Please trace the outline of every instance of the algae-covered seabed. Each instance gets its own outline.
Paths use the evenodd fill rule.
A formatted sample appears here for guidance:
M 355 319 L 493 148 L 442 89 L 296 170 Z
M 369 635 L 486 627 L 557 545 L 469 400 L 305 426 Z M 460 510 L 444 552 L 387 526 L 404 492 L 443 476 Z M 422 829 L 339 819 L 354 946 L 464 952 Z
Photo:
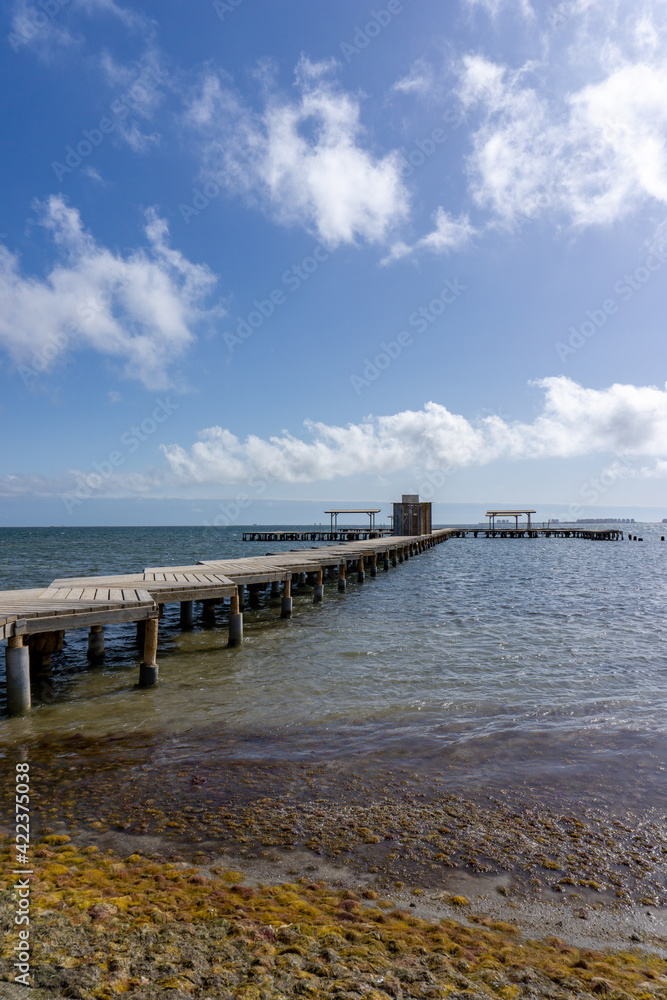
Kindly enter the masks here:
M 210 732 L 203 745 L 178 754 L 150 736 L 97 741 L 75 736 L 34 742 L 20 752 L 31 763 L 32 855 L 32 971 L 37 997 L 108 998 L 122 993 L 136 998 L 388 997 L 667 996 L 666 890 L 667 832 L 663 807 L 611 807 L 602 795 L 558 794 L 554 788 L 452 788 L 445 771 L 415 766 L 409 761 L 338 756 L 334 759 L 219 758 Z M 13 762 L 6 756 L 1 789 L 3 833 L 3 997 L 25 996 L 11 981 L 14 909 L 12 855 Z

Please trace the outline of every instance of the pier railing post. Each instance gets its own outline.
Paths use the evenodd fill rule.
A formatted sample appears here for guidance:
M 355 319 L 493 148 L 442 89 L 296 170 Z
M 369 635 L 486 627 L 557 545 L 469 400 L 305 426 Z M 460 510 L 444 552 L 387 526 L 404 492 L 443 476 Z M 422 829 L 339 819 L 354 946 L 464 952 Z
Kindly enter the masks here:
M 9 637 L 6 652 L 6 673 L 7 705 L 9 716 L 16 716 L 28 712 L 31 708 L 29 645 L 24 645 L 24 636 L 20 636 Z
M 283 587 L 283 596 L 281 602 L 281 617 L 286 618 L 291 617 L 293 608 L 293 599 L 291 595 L 291 579 L 285 579 Z
M 158 640 L 158 627 L 159 619 L 155 617 L 146 620 L 143 661 L 140 666 L 139 677 L 139 687 L 149 687 L 156 684 L 158 677 L 157 650 Z
M 231 597 L 230 604 L 228 646 L 235 646 L 241 644 L 243 640 L 243 615 L 241 611 L 240 592 L 243 588 L 243 584 L 236 588 L 235 592 Z
M 313 603 L 319 603 L 323 601 L 324 592 L 323 577 L 323 571 L 321 567 L 317 572 L 315 581 Z
M 99 662 L 104 658 L 105 652 L 105 645 L 104 634 L 102 625 L 94 625 L 90 627 L 88 639 L 87 658 L 91 663 Z

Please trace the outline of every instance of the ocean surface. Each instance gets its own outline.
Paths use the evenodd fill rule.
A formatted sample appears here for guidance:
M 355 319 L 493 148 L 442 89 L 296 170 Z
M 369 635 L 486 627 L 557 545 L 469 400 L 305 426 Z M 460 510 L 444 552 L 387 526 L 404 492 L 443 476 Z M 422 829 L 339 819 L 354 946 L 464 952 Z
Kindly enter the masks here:
M 313 606 L 311 588 L 296 590 L 292 620 L 279 619 L 279 602 L 265 595 L 259 609 L 246 611 L 243 648 L 226 648 L 226 611 L 219 608 L 216 626 L 207 629 L 196 615 L 194 631 L 180 633 L 177 605 L 168 605 L 159 629 L 160 684 L 153 690 L 136 690 L 139 657 L 133 624 L 106 627 L 107 656 L 103 666 L 91 668 L 86 661 L 87 629 L 67 632 L 47 691 L 35 691 L 35 709 L 27 719 L 7 719 L 4 704 L 4 657 L 0 657 L 0 755 L 31 740 L 79 735 L 102 746 L 110 738 L 149 739 L 159 759 L 190 757 L 279 760 L 371 759 L 378 763 L 400 760 L 447 775 L 456 783 L 523 784 L 539 790 L 558 786 L 563 796 L 605 793 L 610 803 L 659 805 L 667 800 L 667 546 L 660 538 L 667 525 L 634 524 L 631 531 L 644 541 L 595 542 L 577 539 L 453 539 L 359 586 L 353 576 L 344 595 L 327 583 L 323 605 Z M 0 589 L 37 587 L 61 576 L 133 572 L 146 566 L 190 564 L 204 558 L 230 558 L 294 548 L 296 543 L 243 543 L 240 527 L 0 529 Z

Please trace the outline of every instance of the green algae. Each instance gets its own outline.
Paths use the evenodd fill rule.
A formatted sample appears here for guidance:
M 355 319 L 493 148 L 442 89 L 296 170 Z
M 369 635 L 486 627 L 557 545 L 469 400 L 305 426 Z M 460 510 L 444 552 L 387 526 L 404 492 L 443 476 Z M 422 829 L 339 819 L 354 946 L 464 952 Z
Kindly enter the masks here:
M 402 996 L 512 998 L 543 996 L 649 1000 L 667 995 L 667 974 L 663 959 L 634 950 L 610 953 L 572 947 L 558 938 L 520 940 L 516 928 L 478 916 L 473 927 L 448 919 L 427 921 L 378 898 L 372 890 L 358 892 L 307 881 L 255 887 L 239 884 L 240 873 L 219 867 L 208 873 L 187 863 L 167 863 L 135 853 L 127 857 L 72 847 L 58 850 L 46 838 L 36 847 L 31 892 L 33 931 L 33 969 L 35 984 L 50 989 L 54 995 L 90 1000 L 108 1000 L 123 994 L 142 1000 L 164 997 L 257 998 L 360 996 L 385 1000 Z M 1 909 L 5 927 L 13 908 L 10 876 L 2 881 Z M 11 867 L 11 850 L 6 841 L 0 854 L 5 872 Z M 1 956 L 11 958 L 12 937 L 6 934 Z

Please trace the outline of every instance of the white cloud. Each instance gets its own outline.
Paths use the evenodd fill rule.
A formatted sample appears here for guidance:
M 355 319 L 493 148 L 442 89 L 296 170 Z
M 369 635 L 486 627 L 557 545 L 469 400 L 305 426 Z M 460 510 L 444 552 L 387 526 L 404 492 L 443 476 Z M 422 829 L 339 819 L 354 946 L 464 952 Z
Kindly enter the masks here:
M 152 210 L 147 213 L 146 230 L 149 246 L 121 254 L 101 246 L 83 229 L 79 213 L 67 205 L 61 196 L 53 196 L 40 207 L 42 224 L 51 234 L 60 256 L 44 279 L 23 273 L 18 257 L 0 245 L 0 343 L 17 364 L 40 371 L 49 367 L 54 359 L 65 352 L 86 347 L 124 362 L 125 376 L 141 380 L 148 388 L 163 388 L 170 383 L 168 371 L 171 362 L 185 351 L 194 339 L 192 327 L 202 315 L 202 302 L 217 280 L 206 266 L 194 264 L 168 245 L 168 225 Z
M 434 88 L 434 79 L 433 68 L 422 57 L 413 64 L 408 74 L 393 84 L 391 90 L 397 92 L 407 94 L 415 94 L 419 96 L 424 96 L 430 93 Z
M 497 17 L 501 10 L 507 7 L 512 8 L 517 8 L 522 15 L 528 18 L 534 18 L 534 11 L 529 0 L 466 0 L 467 4 L 474 9 L 481 7 L 493 18 Z
M 463 58 L 457 92 L 468 115 L 481 114 L 472 136 L 473 149 L 468 164 L 472 193 L 477 204 L 491 210 L 496 218 L 511 226 L 519 216 L 532 217 L 547 211 L 577 226 L 610 224 L 649 202 L 667 203 L 667 62 L 664 53 L 664 30 L 660 46 L 654 20 L 644 11 L 639 16 L 631 16 L 606 32 L 596 20 L 597 33 L 593 39 L 588 21 L 559 60 L 568 60 L 570 72 L 564 79 L 556 66 L 530 63 L 515 71 L 477 54 Z M 568 91 L 569 81 L 584 74 L 595 81 Z
M 328 78 L 333 64 L 312 63 L 302 58 L 296 73 L 297 97 L 293 100 L 271 91 L 259 113 L 252 112 L 222 78 L 209 73 L 188 110 L 187 121 L 201 132 L 206 169 L 255 204 L 268 209 L 279 223 L 301 225 L 314 232 L 330 247 L 362 240 L 382 243 L 393 226 L 408 214 L 408 194 L 401 179 L 398 152 L 377 156 L 365 142 L 359 98 L 342 91 Z
M 390 253 L 380 262 L 385 265 L 412 254 L 420 250 L 427 250 L 439 254 L 462 248 L 467 245 L 478 231 L 472 225 L 467 215 L 454 218 L 440 206 L 434 216 L 435 228 L 411 246 L 400 240 L 391 246 Z
M 42 57 L 50 58 L 58 48 L 82 44 L 83 40 L 82 35 L 73 33 L 71 29 L 72 13 L 82 11 L 88 15 L 109 14 L 119 19 L 128 29 L 148 34 L 152 30 L 151 23 L 144 15 L 130 8 L 118 4 L 113 0 L 75 0 L 66 6 L 62 6 L 54 0 L 55 5 L 31 2 L 31 0 L 14 0 L 12 7 L 11 33 L 8 37 L 10 45 L 17 51 L 24 46 L 32 46 Z
M 545 392 L 542 410 L 531 423 L 508 420 L 494 414 L 472 422 L 437 403 L 429 402 L 421 411 L 406 411 L 340 427 L 306 421 L 307 440 L 284 433 L 265 439 L 252 435 L 242 441 L 224 427 L 207 428 L 189 451 L 176 444 L 162 447 L 172 471 L 181 482 L 229 484 L 247 482 L 254 476 L 291 483 L 320 481 L 355 475 L 362 468 L 366 474 L 387 474 L 418 466 L 427 469 L 457 468 L 485 464 L 497 459 L 571 458 L 599 453 L 645 456 L 660 459 L 667 456 L 667 389 L 616 384 L 604 390 L 586 389 L 566 377 L 550 377 L 535 383 Z

